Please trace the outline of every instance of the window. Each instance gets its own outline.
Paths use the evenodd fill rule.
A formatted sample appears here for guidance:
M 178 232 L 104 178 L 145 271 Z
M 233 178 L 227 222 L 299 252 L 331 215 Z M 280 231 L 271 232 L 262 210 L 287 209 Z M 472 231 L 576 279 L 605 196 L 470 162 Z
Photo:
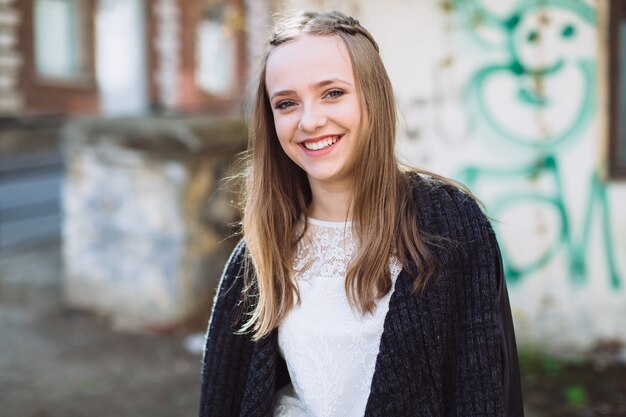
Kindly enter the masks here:
M 611 0 L 609 14 L 609 102 L 609 173 L 612 178 L 626 178 L 626 2 L 622 0 Z
M 34 0 L 34 47 L 35 69 L 39 77 L 49 79 L 72 80 L 84 74 L 84 49 L 85 34 L 83 30 L 83 0 Z
M 233 6 L 219 2 L 207 6 L 197 26 L 196 72 L 196 82 L 202 90 L 213 95 L 228 95 L 233 92 L 235 79 L 237 72 L 237 39 L 236 35 L 238 18 Z

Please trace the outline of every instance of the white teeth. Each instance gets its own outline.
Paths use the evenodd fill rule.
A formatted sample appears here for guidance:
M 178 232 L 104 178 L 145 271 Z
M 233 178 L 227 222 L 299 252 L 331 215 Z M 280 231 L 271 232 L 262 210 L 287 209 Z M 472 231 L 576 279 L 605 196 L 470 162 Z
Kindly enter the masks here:
M 308 150 L 319 150 L 327 147 L 332 145 L 332 144 L 336 143 L 339 138 L 339 136 L 334 136 L 331 138 L 329 138 L 321 140 L 317 142 L 305 142 L 304 145 Z

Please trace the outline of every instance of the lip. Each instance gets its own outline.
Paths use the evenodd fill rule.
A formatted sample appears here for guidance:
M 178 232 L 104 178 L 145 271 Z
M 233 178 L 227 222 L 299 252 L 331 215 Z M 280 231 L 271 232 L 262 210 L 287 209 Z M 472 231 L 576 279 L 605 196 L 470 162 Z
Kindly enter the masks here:
M 344 134 L 329 134 L 314 138 L 310 138 L 302 141 L 298 143 L 303 151 L 308 155 L 313 156 L 320 156 L 328 154 L 330 152 L 340 143 L 344 136 Z M 311 150 L 307 149 L 303 144 L 311 142 L 316 142 L 327 138 L 331 138 L 333 137 L 338 137 L 337 141 L 333 144 L 325 148 L 318 150 Z

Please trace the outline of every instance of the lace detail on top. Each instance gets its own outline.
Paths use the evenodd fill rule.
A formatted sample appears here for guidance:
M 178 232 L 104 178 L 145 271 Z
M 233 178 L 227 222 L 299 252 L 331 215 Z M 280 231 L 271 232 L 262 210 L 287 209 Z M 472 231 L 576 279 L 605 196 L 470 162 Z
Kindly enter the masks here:
M 293 387 L 288 386 L 277 393 L 274 413 L 274 417 L 316 416 L 363 416 L 368 398 L 385 317 L 393 288 L 379 301 L 373 313 L 364 315 L 352 310 L 348 303 L 344 287 L 347 268 L 355 253 L 356 248 L 350 223 L 330 223 L 311 220 L 306 235 L 299 244 L 294 261 L 294 276 L 300 289 L 301 304 L 292 310 L 278 328 L 279 351 L 286 360 Z M 393 257 L 390 261 L 391 278 L 394 285 L 401 268 L 399 261 Z
M 295 278 L 299 281 L 310 281 L 314 276 L 337 277 L 346 277 L 347 268 L 356 251 L 356 246 L 352 236 L 352 229 L 351 222 L 327 222 L 309 218 L 309 228 L 306 235 L 300 241 L 295 255 L 294 266 Z

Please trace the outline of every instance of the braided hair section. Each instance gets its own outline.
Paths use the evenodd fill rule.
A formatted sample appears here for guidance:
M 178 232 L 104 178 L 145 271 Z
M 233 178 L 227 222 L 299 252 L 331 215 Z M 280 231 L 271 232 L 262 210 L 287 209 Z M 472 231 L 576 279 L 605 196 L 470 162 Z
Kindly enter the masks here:
M 269 45 L 276 46 L 289 41 L 302 34 L 321 35 L 332 35 L 341 32 L 353 36 L 362 36 L 368 40 L 374 47 L 377 53 L 379 50 L 378 45 L 368 30 L 361 26 L 358 20 L 337 11 L 330 12 L 301 12 L 285 20 L 277 22 L 274 32 L 270 38 Z

